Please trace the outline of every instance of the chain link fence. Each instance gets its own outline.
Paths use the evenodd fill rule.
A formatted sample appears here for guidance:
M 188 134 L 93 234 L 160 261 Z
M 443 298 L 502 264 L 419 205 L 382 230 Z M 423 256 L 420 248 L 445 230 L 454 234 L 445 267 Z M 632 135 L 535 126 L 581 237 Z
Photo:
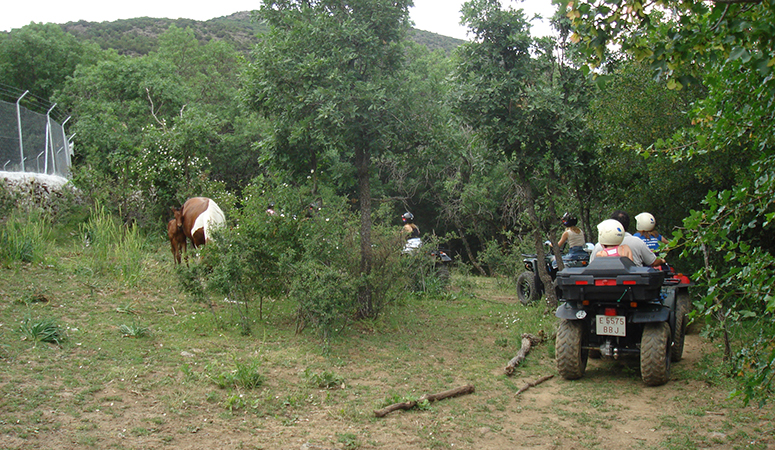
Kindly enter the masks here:
M 71 166 L 72 146 L 66 134 L 64 126 L 69 117 L 60 122 L 58 112 L 55 112 L 56 105 L 51 105 L 36 98 L 26 91 L 21 92 L 6 86 L 0 86 L 0 171 L 22 173 L 51 175 L 69 179 L 71 174 Z

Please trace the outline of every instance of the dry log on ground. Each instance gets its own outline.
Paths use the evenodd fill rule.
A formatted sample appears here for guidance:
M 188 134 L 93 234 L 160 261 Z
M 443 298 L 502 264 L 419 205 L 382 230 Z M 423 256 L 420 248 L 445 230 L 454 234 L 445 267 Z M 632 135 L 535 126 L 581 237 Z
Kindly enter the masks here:
M 522 393 L 527 390 L 531 387 L 534 387 L 552 378 L 553 378 L 554 375 L 548 375 L 541 378 L 534 382 L 530 382 L 526 383 L 526 385 L 519 389 L 515 395 L 516 396 L 520 395 Z
M 467 385 L 452 389 L 436 394 L 427 394 L 422 396 L 418 400 L 398 403 L 393 404 L 379 410 L 374 411 L 375 417 L 383 417 L 391 412 L 398 410 L 408 410 L 414 408 L 419 403 L 426 401 L 430 402 L 472 393 L 474 392 L 474 385 Z
M 524 360 L 534 344 L 536 345 L 544 341 L 545 337 L 544 332 L 540 331 L 538 336 L 527 333 L 523 333 L 522 336 L 521 347 L 518 353 L 507 365 L 504 370 L 507 375 L 511 375 L 514 373 L 516 366 Z

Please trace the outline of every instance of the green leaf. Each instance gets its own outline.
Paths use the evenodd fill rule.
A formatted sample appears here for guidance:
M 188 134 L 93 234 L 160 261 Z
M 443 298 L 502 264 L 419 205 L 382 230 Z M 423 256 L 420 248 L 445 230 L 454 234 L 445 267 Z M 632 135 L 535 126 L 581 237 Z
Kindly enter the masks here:
M 728 61 L 733 61 L 741 59 L 745 62 L 750 59 L 750 55 L 747 49 L 743 47 L 736 47 L 731 50 Z

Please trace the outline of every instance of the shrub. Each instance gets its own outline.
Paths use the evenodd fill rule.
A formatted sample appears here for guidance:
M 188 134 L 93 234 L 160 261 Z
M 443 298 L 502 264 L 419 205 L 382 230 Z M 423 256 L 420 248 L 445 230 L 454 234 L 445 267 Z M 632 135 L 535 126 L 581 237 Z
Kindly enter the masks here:
M 278 298 L 285 296 L 297 302 L 297 330 L 311 326 L 326 340 L 358 315 L 357 291 L 364 282 L 372 287 L 371 307 L 377 314 L 390 302 L 402 294 L 407 285 L 405 261 L 401 257 L 401 243 L 395 228 L 375 226 L 373 230 L 373 266 L 368 278 L 360 276 L 360 258 L 359 221 L 346 199 L 326 192 L 314 194 L 310 186 L 293 187 L 283 184 L 274 186 L 258 178 L 256 183 L 246 189 L 241 209 L 232 215 L 236 226 L 215 235 L 215 240 L 202 250 L 201 269 L 180 269 L 184 273 L 199 272 L 182 279 L 184 289 L 198 299 L 206 299 L 211 292 L 229 298 L 239 310 L 244 333 L 249 333 L 248 306 L 255 298 L 259 301 L 259 313 L 263 316 L 262 300 L 266 297 Z M 266 214 L 269 202 L 275 203 L 276 215 Z M 308 209 L 312 202 L 316 208 Z
M 7 264 L 14 262 L 36 263 L 43 261 L 48 251 L 49 225 L 38 210 L 27 212 L 17 207 L 0 227 L 0 260 Z

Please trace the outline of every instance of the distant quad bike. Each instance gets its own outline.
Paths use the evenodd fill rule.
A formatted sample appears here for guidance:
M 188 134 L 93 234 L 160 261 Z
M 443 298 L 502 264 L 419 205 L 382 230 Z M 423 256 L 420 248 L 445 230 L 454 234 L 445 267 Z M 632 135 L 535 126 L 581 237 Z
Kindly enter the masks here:
M 562 293 L 561 303 L 556 312 L 560 321 L 556 339 L 556 360 L 558 371 L 563 378 L 570 380 L 581 378 L 584 374 L 590 353 L 606 358 L 618 358 L 629 355 L 639 355 L 642 380 L 648 386 L 664 385 L 669 379 L 671 361 L 677 363 L 682 357 L 687 320 L 691 305 L 688 289 L 691 283 L 687 276 L 634 265 L 630 259 L 621 257 L 599 257 L 584 268 L 568 268 L 558 273 L 557 284 Z
M 544 285 L 540 278 L 538 268 L 538 257 L 534 254 L 522 254 L 524 266 L 526 270 L 519 275 L 516 282 L 517 296 L 520 301 L 523 305 L 528 305 L 536 301 L 541 298 L 545 291 Z M 584 254 L 566 254 L 562 256 L 563 263 L 565 267 L 585 267 L 589 262 L 590 254 L 594 247 L 592 243 L 587 243 L 584 248 Z M 547 254 L 545 258 L 546 270 L 555 281 L 558 267 L 553 254 Z

